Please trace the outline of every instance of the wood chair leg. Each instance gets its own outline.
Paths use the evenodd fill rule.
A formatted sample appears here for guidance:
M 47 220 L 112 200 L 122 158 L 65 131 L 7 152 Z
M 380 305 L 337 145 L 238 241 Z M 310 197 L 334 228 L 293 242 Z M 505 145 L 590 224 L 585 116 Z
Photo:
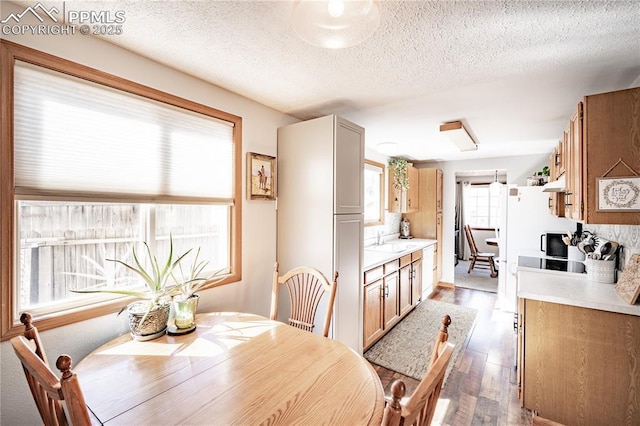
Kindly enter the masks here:
M 497 277 L 498 274 L 497 274 L 494 263 L 493 259 L 490 259 L 489 263 L 490 269 L 490 277 L 493 278 Z
M 475 265 L 475 258 L 471 257 L 469 267 L 467 272 L 469 275 L 471 271 Z

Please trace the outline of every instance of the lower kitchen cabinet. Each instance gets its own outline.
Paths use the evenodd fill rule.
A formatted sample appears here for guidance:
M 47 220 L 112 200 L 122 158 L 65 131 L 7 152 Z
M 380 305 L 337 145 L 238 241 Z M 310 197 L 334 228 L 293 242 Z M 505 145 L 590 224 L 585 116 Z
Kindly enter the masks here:
M 400 310 L 400 315 L 403 316 L 407 314 L 413 307 L 412 302 L 411 279 L 412 273 L 411 254 L 400 257 L 400 290 L 399 294 Z
M 364 336 L 363 347 L 368 347 L 380 338 L 384 334 L 383 317 L 384 283 L 382 278 L 369 284 L 365 285 L 363 294 L 364 299 L 363 308 L 364 319 L 363 326 Z
M 520 299 L 518 319 L 518 370 L 519 396 L 524 407 L 536 411 L 539 416 L 562 424 L 597 425 L 640 425 L 640 417 L 640 316 L 618 313 L 529 299 Z
M 414 308 L 420 299 L 422 291 L 422 249 L 366 271 L 364 275 L 363 318 L 363 346 L 365 350 L 378 340 Z

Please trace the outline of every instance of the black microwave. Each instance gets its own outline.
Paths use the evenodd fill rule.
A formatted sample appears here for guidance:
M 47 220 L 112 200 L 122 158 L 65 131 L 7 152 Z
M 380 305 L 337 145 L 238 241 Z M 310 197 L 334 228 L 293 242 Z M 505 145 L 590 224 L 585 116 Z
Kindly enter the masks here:
M 568 256 L 568 247 L 566 243 L 562 239 L 567 233 L 552 232 L 548 232 L 540 235 L 540 250 L 545 252 L 546 256 L 566 259 Z

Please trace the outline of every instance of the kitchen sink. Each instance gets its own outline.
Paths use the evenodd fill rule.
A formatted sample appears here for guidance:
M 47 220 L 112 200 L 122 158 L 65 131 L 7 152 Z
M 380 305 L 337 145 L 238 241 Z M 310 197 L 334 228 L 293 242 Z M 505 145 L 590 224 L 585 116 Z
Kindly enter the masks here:
M 391 244 L 373 245 L 365 247 L 364 246 L 364 250 L 369 251 L 383 252 L 392 253 L 397 253 L 409 250 L 418 246 L 414 244 L 393 243 L 389 243 Z

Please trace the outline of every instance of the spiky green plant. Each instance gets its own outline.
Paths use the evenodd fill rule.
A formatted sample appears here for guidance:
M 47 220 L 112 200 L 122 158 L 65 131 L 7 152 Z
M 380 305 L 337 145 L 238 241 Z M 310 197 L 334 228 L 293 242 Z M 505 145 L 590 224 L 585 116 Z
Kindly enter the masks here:
M 200 277 L 209 263 L 209 261 L 199 261 L 200 249 L 198 248 L 190 269 L 189 273 L 184 275 L 181 264 L 179 267 L 181 277 L 186 277 L 181 280 L 172 275 L 175 282 L 177 282 L 176 290 L 174 294 L 179 294 L 182 299 L 185 300 L 194 295 L 198 290 L 215 285 L 215 284 L 220 282 L 225 278 L 217 275 L 227 270 L 227 268 L 220 269 L 205 277 Z
M 134 265 L 118 259 L 105 259 L 108 261 L 115 262 L 125 267 L 141 277 L 145 285 L 145 291 L 120 289 L 114 288 L 100 288 L 92 289 L 72 290 L 73 292 L 82 293 L 101 293 L 118 294 L 148 300 L 150 301 L 150 309 L 154 306 L 160 304 L 160 299 L 170 296 L 175 290 L 175 286 L 169 286 L 169 280 L 174 270 L 180 263 L 191 251 L 190 249 L 178 257 L 174 261 L 172 236 L 170 240 L 169 254 L 165 262 L 161 264 L 156 257 L 151 251 L 149 246 L 145 241 L 143 243 L 146 249 L 146 254 L 150 265 L 146 268 L 140 260 L 134 245 L 132 249 Z

